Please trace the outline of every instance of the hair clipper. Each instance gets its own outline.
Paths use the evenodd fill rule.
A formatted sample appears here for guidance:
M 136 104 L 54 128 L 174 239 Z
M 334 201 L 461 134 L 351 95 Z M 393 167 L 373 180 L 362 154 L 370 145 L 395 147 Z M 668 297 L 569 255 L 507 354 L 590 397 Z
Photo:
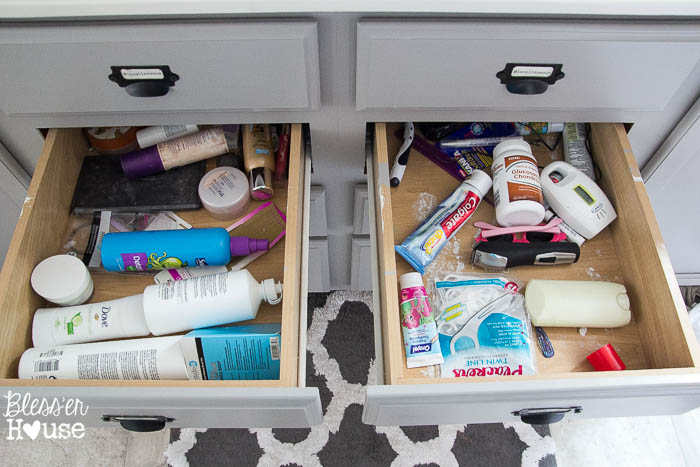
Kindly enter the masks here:
M 575 263 L 579 258 L 581 252 L 578 244 L 566 241 L 566 236 L 555 226 L 561 221 L 557 219 L 544 226 L 498 228 L 482 222 L 474 223 L 478 228 L 482 229 L 477 236 L 470 260 L 471 264 L 481 267 L 486 270 L 499 271 L 516 266 L 529 265 L 551 265 Z

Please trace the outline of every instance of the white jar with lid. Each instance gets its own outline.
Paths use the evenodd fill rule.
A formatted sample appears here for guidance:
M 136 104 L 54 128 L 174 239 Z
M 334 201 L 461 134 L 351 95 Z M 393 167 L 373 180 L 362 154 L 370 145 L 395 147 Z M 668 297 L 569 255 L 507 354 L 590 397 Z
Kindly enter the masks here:
M 493 178 L 494 201 L 496 212 L 496 218 L 499 225 L 506 227 L 528 225 L 536 225 L 543 221 L 545 213 L 542 191 L 537 163 L 529 144 L 522 138 L 510 138 L 498 144 L 494 149 L 492 170 Z
M 205 209 L 215 218 L 221 220 L 232 220 L 245 214 L 250 200 L 248 177 L 241 171 L 233 167 L 222 166 L 207 172 L 200 182 L 198 190 L 199 196 Z
M 33 271 L 31 278 L 31 285 L 35 292 L 47 300 L 61 306 L 69 306 L 85 304 L 91 297 L 94 290 L 94 284 L 87 268 L 81 260 L 74 256 L 64 254 L 48 257 L 38 264 Z

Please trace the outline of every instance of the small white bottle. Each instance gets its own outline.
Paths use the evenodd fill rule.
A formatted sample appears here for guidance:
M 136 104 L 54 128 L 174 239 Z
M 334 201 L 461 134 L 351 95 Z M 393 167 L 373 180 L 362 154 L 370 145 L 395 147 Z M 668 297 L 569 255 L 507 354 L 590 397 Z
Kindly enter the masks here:
M 114 300 L 71 307 L 55 308 L 41 308 L 36 311 L 33 319 L 32 332 L 33 344 L 35 348 L 45 348 L 59 345 L 74 344 L 121 338 L 146 336 L 150 334 L 145 319 L 143 309 L 143 295 L 139 294 Z
M 493 178 L 494 202 L 496 210 L 497 223 L 504 227 L 530 225 L 536 225 L 543 221 L 545 212 L 537 162 L 533 155 L 529 144 L 521 138 L 512 138 L 498 144 L 494 149 L 492 170 Z
M 146 322 L 152 334 L 157 336 L 166 334 L 254 319 L 263 300 L 270 304 L 279 304 L 282 298 L 282 284 L 268 278 L 259 284 L 247 269 L 197 277 L 179 281 L 172 281 L 146 287 L 143 302 Z

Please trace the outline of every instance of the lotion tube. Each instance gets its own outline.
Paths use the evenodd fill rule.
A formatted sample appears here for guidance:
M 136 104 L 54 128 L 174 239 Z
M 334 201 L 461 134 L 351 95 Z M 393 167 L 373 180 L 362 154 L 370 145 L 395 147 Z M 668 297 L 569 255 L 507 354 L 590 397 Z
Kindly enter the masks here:
M 276 283 L 270 278 L 259 284 L 246 268 L 241 270 L 215 274 L 177 281 L 171 281 L 146 287 L 144 291 L 144 308 L 146 323 L 154 336 L 231 323 L 255 318 L 262 300 L 272 304 L 280 303 L 282 294 L 282 284 Z
M 36 311 L 33 319 L 32 332 L 33 344 L 35 348 L 46 348 L 58 345 L 74 344 L 121 338 L 146 336 L 150 334 L 144 315 L 143 306 L 143 294 L 139 294 L 105 302 L 87 304 L 79 306 L 55 308 L 41 308 Z
M 181 380 L 188 379 L 186 367 L 179 343 L 183 336 L 162 337 L 59 346 L 43 349 L 32 348 L 25 351 L 20 359 L 18 373 L 19 379 L 57 379 L 138 380 Z

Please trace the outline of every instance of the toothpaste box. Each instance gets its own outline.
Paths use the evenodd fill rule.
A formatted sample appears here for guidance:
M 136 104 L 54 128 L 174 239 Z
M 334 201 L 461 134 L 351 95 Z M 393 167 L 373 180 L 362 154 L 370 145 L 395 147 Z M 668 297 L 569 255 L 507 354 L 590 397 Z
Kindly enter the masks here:
M 198 380 L 270 380 L 279 379 L 280 369 L 280 324 L 258 324 L 252 325 L 208 328 L 195 330 L 185 335 L 180 342 L 184 360 L 186 364 L 189 379 Z

